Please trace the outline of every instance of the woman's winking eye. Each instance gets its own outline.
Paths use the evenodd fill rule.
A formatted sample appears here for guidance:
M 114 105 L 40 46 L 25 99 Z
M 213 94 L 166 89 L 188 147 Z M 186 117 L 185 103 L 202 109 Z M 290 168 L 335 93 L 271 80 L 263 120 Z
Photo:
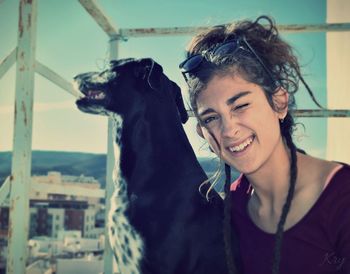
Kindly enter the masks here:
M 201 117 L 200 118 L 200 124 L 204 126 L 206 126 L 215 122 L 219 120 L 221 115 L 212 113 L 212 114 L 207 116 Z M 246 109 L 250 104 L 248 103 L 243 103 L 245 104 L 240 104 L 232 107 L 230 111 L 233 112 L 240 112 Z
M 249 106 L 249 103 L 244 103 L 246 104 L 242 104 L 234 107 L 233 109 L 234 111 L 237 110 L 242 110 Z

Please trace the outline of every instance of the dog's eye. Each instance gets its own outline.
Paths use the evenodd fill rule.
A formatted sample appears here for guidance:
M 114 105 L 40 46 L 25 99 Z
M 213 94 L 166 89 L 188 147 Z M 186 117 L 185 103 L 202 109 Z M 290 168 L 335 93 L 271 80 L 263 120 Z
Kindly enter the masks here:
M 104 71 L 104 72 L 97 74 L 93 75 L 91 78 L 91 82 L 93 82 L 95 84 L 104 84 L 108 82 L 114 78 L 115 78 L 116 74 L 114 71 Z
M 116 72 L 114 71 L 107 71 L 105 72 L 104 73 L 103 78 L 107 79 L 106 80 L 106 82 L 107 82 L 115 78 L 116 76 Z

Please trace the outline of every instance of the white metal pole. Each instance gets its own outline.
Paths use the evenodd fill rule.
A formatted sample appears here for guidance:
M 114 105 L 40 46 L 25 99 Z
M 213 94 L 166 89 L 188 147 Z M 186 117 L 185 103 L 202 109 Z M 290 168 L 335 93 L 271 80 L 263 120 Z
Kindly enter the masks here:
M 108 219 L 108 214 L 110 210 L 111 206 L 110 202 L 114 189 L 114 183 L 112 179 L 112 175 L 115 161 L 113 145 L 114 141 L 112 132 L 113 128 L 113 120 L 110 118 L 108 118 L 108 133 L 107 156 L 106 189 L 106 199 L 105 204 L 106 208 L 105 215 L 105 222 L 107 225 Z M 112 251 L 109 243 L 108 232 L 108 227 L 106 224 L 105 229 L 105 239 L 104 262 L 104 274 L 111 273 L 116 273 L 117 269 L 116 263 L 114 259 L 114 255 Z M 113 38 L 110 42 L 110 60 L 117 59 L 118 53 L 118 40 Z
M 27 254 L 28 226 L 29 226 L 29 195 L 31 175 L 31 157 L 32 127 L 33 107 L 35 59 L 36 36 L 37 0 L 21 0 L 19 7 L 18 40 L 17 55 L 16 82 L 14 125 L 12 164 L 12 169 L 10 179 L 11 188 L 10 195 L 10 218 L 8 236 L 8 247 L 7 270 L 7 274 L 14 274 L 25 273 L 25 269 Z

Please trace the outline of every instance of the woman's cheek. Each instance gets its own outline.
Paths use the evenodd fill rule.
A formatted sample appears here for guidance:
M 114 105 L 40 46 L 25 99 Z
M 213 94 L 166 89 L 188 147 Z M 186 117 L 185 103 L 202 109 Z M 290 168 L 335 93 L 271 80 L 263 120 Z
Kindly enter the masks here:
M 217 142 L 220 142 L 220 139 L 218 135 L 213 132 L 209 133 L 208 129 L 204 128 L 202 128 L 204 137 L 206 139 L 210 146 L 214 151 L 217 155 L 220 155 L 220 149 Z

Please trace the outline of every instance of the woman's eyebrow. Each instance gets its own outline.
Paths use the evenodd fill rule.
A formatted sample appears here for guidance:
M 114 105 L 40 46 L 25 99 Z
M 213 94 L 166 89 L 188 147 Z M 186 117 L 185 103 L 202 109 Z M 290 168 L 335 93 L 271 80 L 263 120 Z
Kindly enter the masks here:
M 205 115 L 209 113 L 213 113 L 215 111 L 211 108 L 208 108 L 203 111 L 197 114 L 200 116 L 201 116 Z
M 231 105 L 237 100 L 240 98 L 249 94 L 251 94 L 251 91 L 242 91 L 237 94 L 228 99 L 226 102 L 227 105 Z
M 233 96 L 226 101 L 226 104 L 229 105 L 233 104 L 234 102 L 240 98 L 249 94 L 251 94 L 251 91 L 242 91 L 237 94 Z M 212 108 L 208 108 L 198 113 L 199 116 L 202 116 L 211 113 L 215 112 Z

